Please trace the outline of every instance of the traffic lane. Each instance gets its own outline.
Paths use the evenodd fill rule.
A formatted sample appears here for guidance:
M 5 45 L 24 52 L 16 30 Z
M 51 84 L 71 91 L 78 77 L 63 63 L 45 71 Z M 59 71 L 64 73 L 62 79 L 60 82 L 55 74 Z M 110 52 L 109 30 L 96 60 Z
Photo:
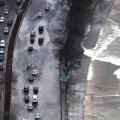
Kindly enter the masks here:
M 32 2 L 24 18 L 24 20 L 21 26 L 20 31 L 20 35 L 19 33 L 20 37 L 28 33 L 34 29 L 35 27 L 35 23 L 39 22 L 40 20 L 41 19 L 36 19 L 32 20 L 35 16 L 37 14 L 40 12 L 42 12 L 42 13 L 44 17 L 45 12 L 43 11 L 45 11 L 45 7 L 47 2 L 45 0 L 41 0 L 37 1 L 39 0 L 36 0 L 32 1 Z
M 32 2 L 29 9 L 28 10 L 24 18 L 24 21 L 21 26 L 20 31 L 20 37 L 28 33 L 34 29 L 36 24 L 39 23 L 40 19 L 39 20 L 36 16 L 36 19 L 32 19 L 35 18 L 36 14 L 39 14 L 37 13 L 41 12 L 43 16 L 44 17 L 41 17 L 46 19 L 46 21 L 50 21 L 56 14 L 56 9 L 58 9 L 58 4 L 56 7 L 55 4 L 57 1 L 58 0 L 41 0 L 37 1 L 39 0 L 36 0 L 32 1 Z M 50 10 L 49 12 L 45 12 L 45 8 L 47 4 L 50 4 Z
M 49 79 L 43 77 L 41 81 L 43 82 L 44 89 L 42 89 L 42 85 L 40 88 L 41 92 L 43 90 L 43 91 L 39 97 L 44 99 L 41 99 L 41 103 L 43 107 L 38 107 L 36 108 L 40 111 L 41 109 L 41 115 L 43 112 L 43 119 L 50 119 L 48 118 L 57 119 L 55 118 L 60 119 L 60 111 L 59 90 L 59 86 L 58 75 L 56 74 L 59 74 L 58 65 L 57 61 L 54 57 L 55 53 L 53 49 L 54 49 L 55 46 L 52 44 L 50 44 L 51 42 L 49 35 L 49 34 L 47 31 L 47 22 L 42 19 L 41 21 L 36 19 L 36 20 L 31 22 L 36 28 L 33 27 L 32 30 L 33 30 L 37 31 L 36 33 L 38 33 L 38 26 L 40 24 L 44 24 L 45 26 L 45 31 L 44 38 L 45 36 L 45 41 L 43 45 L 45 47 L 39 47 L 38 44 L 38 34 L 37 37 L 36 42 L 34 48 L 35 46 L 35 49 L 31 55 L 29 54 L 28 54 L 27 50 L 29 43 L 29 35 L 31 31 L 31 30 L 30 28 L 26 30 L 24 30 L 28 33 L 26 36 L 26 33 L 21 32 L 20 31 L 18 40 L 16 43 L 16 47 L 19 49 L 15 49 L 14 56 L 15 60 L 14 58 L 13 67 L 14 73 L 16 73 L 18 77 L 17 82 L 13 83 L 12 94 L 12 106 L 17 105 L 21 107 L 17 107 L 17 119 L 20 119 L 24 117 L 31 118 L 33 118 L 36 110 L 33 113 L 33 114 L 25 112 L 28 111 L 25 109 L 27 109 L 23 101 L 23 92 L 21 92 L 23 88 L 21 88 L 25 85 L 28 85 L 28 80 L 27 82 L 28 77 L 28 73 L 24 71 L 24 65 L 27 63 L 31 63 L 38 67 L 41 75 L 37 78 L 40 79 L 40 77 L 48 75 Z M 26 24 L 24 20 L 22 25 L 30 24 L 30 19 L 27 19 L 27 16 L 25 16 L 26 20 Z M 50 70 L 46 67 L 50 65 L 51 73 L 49 73 Z M 31 91 L 32 91 L 32 84 L 30 84 Z M 34 93 L 30 92 L 31 97 L 32 95 Z M 37 85 L 41 86 L 38 84 L 36 84 L 37 82 L 34 83 Z M 52 62 L 48 62 L 53 60 L 53 64 Z M 42 97 L 42 93 L 43 95 L 45 97 Z M 18 105 L 16 104 L 20 103 L 20 105 Z M 48 59 L 48 61 L 47 61 L 46 59 Z M 46 64 L 50 63 L 49 64 L 49 65 Z M 24 80 L 23 81 L 23 82 L 20 81 Z M 48 88 L 48 89 L 45 88 L 49 87 Z M 53 114 L 56 113 L 56 115 Z M 34 23 L 35 21 L 35 25 Z M 48 83 L 47 81 L 48 79 Z
M 0 17 L 4 17 L 5 21 L 2 23 L 0 23 L 0 39 L 4 39 L 6 41 L 6 45 L 8 42 L 8 35 L 4 35 L 3 31 L 5 27 L 6 25 L 7 27 L 7 22 L 10 17 L 12 20 L 13 20 L 16 14 L 15 14 L 12 6 L 16 5 L 15 4 L 15 1 L 11 1 L 13 0 L 9 1 L 5 1 L 5 5 L 4 6 L 0 6 L 0 14 L 1 12 Z M 3 94 L 3 88 L 4 90 L 3 81 L 0 86 L 0 93 L 2 96 L 0 97 L 2 97 L 0 101 L 1 106 L 0 104 L 1 108 L 0 109 L 0 114 L 3 115 L 3 106 L 4 108 L 3 103 L 4 102 L 3 99 L 4 95 Z M 5 8 L 8 9 L 8 14 L 5 14 L 4 12 Z M 10 32 L 11 27 L 10 25 L 9 30 Z M 2 73 L 1 75 L 2 77 L 4 73 Z M 2 118 L 0 117 L 0 119 L 4 119 Z M 12 18 L 11 16 L 12 14 Z
M 44 63 L 40 61 L 40 57 L 44 58 L 40 54 L 39 57 L 32 57 L 32 59 L 29 55 L 29 57 L 31 60 L 27 60 L 28 56 L 26 58 L 26 53 L 24 56 L 22 52 L 22 56 L 19 52 L 20 57 L 17 58 L 19 59 L 15 61 L 21 61 L 21 59 L 25 59 L 24 60 L 20 65 L 18 63 L 16 67 L 20 70 L 14 70 L 19 72 L 21 72 L 17 74 L 23 73 L 23 71 L 20 71 L 24 69 L 24 65 L 31 62 L 32 61 L 34 63 L 36 62 L 38 64 L 38 68 L 40 67 L 39 71 L 41 75 L 42 76 L 38 76 L 34 82 L 34 83 L 29 85 L 30 87 L 30 95 L 32 98 L 32 92 L 33 86 L 38 86 L 39 88 L 39 95 L 38 93 L 39 103 L 37 109 L 32 113 L 34 117 L 34 114 L 39 112 L 43 115 L 43 119 L 45 119 L 45 120 L 51 117 L 54 117 L 54 115 L 49 115 L 50 114 L 57 112 L 56 116 L 61 114 L 58 114 L 58 109 L 60 113 L 59 98 L 59 89 L 58 74 L 59 70 L 57 68 L 56 70 L 58 64 L 57 63 L 55 64 L 54 58 L 52 54 L 51 57 L 49 51 L 48 53 L 44 52 L 45 54 L 44 59 L 42 59 L 46 62 Z M 20 113 L 18 112 L 22 116 L 26 116 L 27 112 L 26 106 L 24 106 L 23 102 L 23 98 L 24 96 L 22 90 L 25 85 L 28 85 L 28 75 L 25 70 L 24 74 L 25 73 L 24 75 L 20 75 L 19 74 L 20 78 L 18 78 L 18 83 L 15 83 L 15 88 L 17 88 L 18 94 L 17 98 L 16 95 L 16 93 L 14 93 L 15 95 L 15 99 L 14 96 L 12 101 L 19 103 L 21 103 L 21 106 L 23 106 L 24 110 L 23 109 L 21 110 L 26 112 L 26 114 L 21 112 Z M 43 114 L 47 114 L 46 116 Z M 22 58 L 25 57 L 26 59 Z M 40 68 L 44 67 L 43 68 L 43 69 Z M 21 70 L 20 68 L 21 65 Z M 45 63 L 45 67 L 44 65 Z M 19 111 L 21 111 L 20 109 Z M 50 113 L 48 114 L 46 113 Z M 28 114 L 27 116 L 29 116 Z M 38 53 L 39 55 L 39 52 Z M 39 59 L 36 59 L 37 58 Z
M 12 68 L 19 68 L 20 69 L 14 71 L 18 71 L 18 74 L 22 73 L 21 70 L 23 70 L 24 67 L 23 66 L 28 63 L 32 62 L 33 65 L 35 62 L 35 66 L 40 67 L 42 69 L 43 64 L 44 66 L 44 62 L 46 58 L 47 55 L 49 59 L 51 57 L 49 56 L 52 52 L 51 47 L 52 45 L 47 46 L 45 47 L 41 47 L 41 49 L 38 45 L 37 47 L 38 42 L 36 42 L 35 47 L 36 50 L 33 52 L 35 54 L 30 55 L 26 52 L 28 51 L 26 50 L 29 44 L 29 37 L 24 37 L 26 38 L 22 41 L 22 43 L 24 40 L 25 44 L 23 43 L 24 47 L 22 50 L 16 50 L 14 56 L 15 54 L 15 58 L 17 58 L 17 55 L 19 55 L 18 57 L 18 61 L 16 60 L 17 67 L 16 66 Z M 49 95 L 48 98 L 49 98 L 48 101 L 46 97 L 46 99 L 49 104 L 48 106 L 47 104 L 47 107 L 49 108 L 44 109 L 42 108 L 43 113 L 45 114 L 43 119 L 49 119 L 50 117 L 54 117 L 54 115 L 51 115 L 57 111 L 56 115 L 58 115 L 57 118 L 59 119 L 60 119 L 60 106 L 58 106 L 59 101 L 58 100 L 54 100 L 54 98 L 53 96 L 53 100 L 51 101 L 49 101 L 50 99 Z M 23 103 L 23 99 L 22 97 L 20 101 L 20 96 L 23 96 L 23 93 L 19 91 L 23 91 L 20 89 L 18 91 L 18 92 L 19 96 L 19 97 L 14 98 L 13 96 L 13 100 L 14 100 L 18 99 L 19 103 L 23 104 L 24 109 L 25 111 L 24 113 L 20 112 L 20 109 L 18 113 L 19 118 L 18 119 L 24 116 L 28 118 L 29 118 L 29 119 L 34 117 L 34 114 L 30 114 L 26 112 L 26 105 L 25 107 Z M 26 77 L 26 73 L 25 75 L 21 75 L 20 79 L 18 78 L 19 83 L 17 83 L 18 87 L 16 85 L 14 86 L 18 88 L 20 87 L 18 86 L 24 86 L 24 84 L 28 84 L 28 81 L 27 83 L 23 83 L 22 84 L 21 79 L 26 80 L 28 76 L 28 74 Z M 53 92 L 53 93 L 50 93 L 54 96 L 54 90 L 50 87 L 51 88 L 47 91 L 49 91 Z M 24 51 L 25 56 L 24 54 L 23 56 L 22 52 L 21 55 L 18 51 Z M 47 37 L 44 37 L 48 40 L 46 41 L 49 41 L 49 37 L 47 33 Z M 55 95 L 59 96 L 59 90 Z M 54 79 L 56 80 L 55 81 L 59 82 L 58 81 L 58 77 Z M 51 105 L 50 104 L 52 102 L 52 105 L 53 103 L 55 108 Z M 39 48 L 40 52 L 37 52 L 38 48 Z M 53 69 L 51 75 L 54 74 Z M 50 105 L 51 106 L 53 107 L 50 109 L 49 106 Z M 51 83 L 47 82 L 46 85 Z M 58 98 L 58 97 L 55 96 L 55 98 L 59 99 Z M 18 44 L 19 48 L 21 47 Z M 55 83 L 57 86 L 58 89 L 58 85 Z M 19 64 L 22 62 L 23 64 Z M 55 103 L 53 102 L 57 102 L 57 104 Z M 41 110 L 39 106 L 38 109 L 40 109 Z M 55 59 L 50 60 L 52 61 Z M 32 89 L 31 85 L 30 88 Z M 17 62 L 19 61 L 21 61 L 21 62 Z M 55 67 L 53 66 L 52 66 L 53 68 Z M 44 98 L 43 101 L 45 101 Z M 56 118 L 56 117 L 54 118 L 55 120 Z M 47 43 L 49 42 L 44 42 Z M 48 44 L 43 44 L 46 45 Z M 55 55 L 50 55 L 53 56 Z M 22 66 L 23 68 L 20 67 Z M 44 105 L 46 104 L 45 102 Z M 27 115 L 24 114 L 26 113 Z M 37 28 L 36 30 L 38 30 Z M 50 54 L 49 52 L 50 50 Z M 37 64 L 38 62 L 38 66 Z M 39 97 L 41 97 L 40 95 Z M 37 54 L 39 55 L 36 55 Z M 55 66 L 55 63 L 54 64 Z M 50 78 L 49 79 L 50 81 Z M 50 114 L 47 114 L 48 113 Z M 58 117 L 59 115 L 59 118 Z
M 39 46 L 37 41 L 35 45 L 34 44 L 35 49 L 32 54 L 28 54 L 27 48 L 29 45 L 29 37 L 24 37 L 25 39 L 21 42 L 25 42 L 21 45 L 25 44 L 23 45 L 27 45 L 25 46 L 24 46 L 23 50 L 18 50 L 18 51 L 16 50 L 14 55 L 16 60 L 15 59 L 14 64 L 18 66 L 17 67 L 15 66 L 12 67 L 16 70 L 14 71 L 19 71 L 19 73 L 17 74 L 24 73 L 26 74 L 24 75 L 23 75 L 25 80 L 29 79 L 28 78 L 28 74 L 24 71 L 24 66 L 29 63 L 34 65 L 35 66 L 39 69 L 40 74 L 42 74 L 41 71 L 42 73 L 42 69 L 44 69 L 44 64 L 46 64 L 46 63 L 51 66 L 52 70 L 51 68 L 52 71 L 50 75 L 49 73 L 49 75 L 53 76 L 54 72 L 52 69 L 55 67 L 56 68 L 59 68 L 55 66 L 58 66 L 55 64 L 56 60 L 55 61 L 55 62 L 51 63 L 49 62 L 54 60 L 54 55 L 51 49 L 51 45 L 49 44 L 44 44 L 44 46 L 42 47 Z M 48 43 L 48 40 L 49 38 L 47 37 L 49 36 L 45 37 L 45 41 L 47 41 L 47 42 L 44 43 Z M 17 85 L 24 86 L 21 82 Z M 46 83 L 46 85 L 49 84 L 48 85 L 52 86 L 51 85 L 48 80 L 48 83 Z M 46 58 L 48 55 L 48 59 L 47 57 L 48 60 L 45 63 Z M 47 69 L 45 73 L 44 71 L 44 74 L 47 74 Z M 55 80 L 58 81 L 58 76 Z M 58 109 L 61 107 L 57 106 L 57 110 Z M 57 94 L 59 97 L 59 90 Z M 48 78 L 45 79 L 48 79 L 49 78 L 50 81 L 50 78 L 49 76 Z M 49 92 L 42 92 L 44 93 L 48 93 Z M 27 83 L 29 82 L 25 83 L 25 84 L 29 84 Z M 51 79 L 52 80 L 54 81 L 54 79 Z M 43 84 L 45 81 L 44 79 Z M 21 46 L 18 47 L 21 48 Z M 18 70 L 15 69 L 18 68 Z M 51 81 L 52 85 L 53 83 Z M 44 84 L 42 85 L 43 87 L 44 85 Z M 57 71 L 56 69 L 54 70 Z M 23 95 L 18 95 L 21 96 Z M 35 30 L 37 30 L 36 28 Z M 42 76 L 44 76 L 43 74 Z M 36 85 L 38 85 L 37 83 Z M 42 90 L 44 91 L 44 89 Z M 48 91 L 50 91 L 49 89 Z M 56 98 L 58 98 L 57 96 Z M 44 99 L 43 101 L 45 101 Z M 50 111 L 52 111 L 51 109 Z M 44 111 L 43 113 L 45 113 Z M 53 111 L 52 113 L 54 113 Z M 41 25 L 41 22 L 40 23 Z M 36 32 L 37 34 L 37 31 Z M 15 62 L 16 61 L 16 64 Z M 18 62 L 19 61 L 21 62 Z M 49 71 L 50 73 L 50 70 Z M 20 85 L 21 84 L 23 85 Z M 54 97 L 53 98 L 54 100 Z

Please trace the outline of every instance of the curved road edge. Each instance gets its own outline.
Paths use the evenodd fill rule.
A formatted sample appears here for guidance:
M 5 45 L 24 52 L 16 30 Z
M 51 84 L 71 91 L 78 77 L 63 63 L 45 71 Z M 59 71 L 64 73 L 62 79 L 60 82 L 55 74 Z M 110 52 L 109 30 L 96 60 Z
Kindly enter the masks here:
M 10 106 L 11 102 L 11 88 L 12 72 L 12 64 L 13 56 L 14 48 L 16 40 L 16 37 L 20 26 L 22 21 L 27 9 L 29 6 L 31 2 L 31 0 L 25 0 L 22 4 L 18 11 L 18 12 L 14 21 L 14 22 L 11 32 L 9 36 L 9 42 L 7 48 L 6 46 L 5 59 L 5 68 L 4 79 L 5 83 L 3 84 L 5 84 L 4 91 L 4 120 L 8 120 L 10 119 L 11 107 L 10 109 L 11 105 Z

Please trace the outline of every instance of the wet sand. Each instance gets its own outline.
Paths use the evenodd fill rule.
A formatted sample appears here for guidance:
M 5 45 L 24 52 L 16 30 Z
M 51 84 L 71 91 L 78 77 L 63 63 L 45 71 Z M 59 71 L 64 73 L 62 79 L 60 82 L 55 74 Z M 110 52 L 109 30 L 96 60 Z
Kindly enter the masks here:
M 91 64 L 93 69 L 93 73 L 94 75 L 90 78 L 92 79 L 88 81 L 86 93 L 85 108 L 85 120 L 118 120 L 120 117 L 119 111 L 120 107 L 120 82 L 113 73 L 118 67 L 109 63 L 97 61 L 91 61 Z
M 113 74 L 115 70 L 116 70 L 120 67 L 114 65 L 110 63 L 93 60 L 90 64 L 92 69 L 89 70 L 88 79 L 86 94 L 85 103 L 85 109 L 84 116 L 85 120 L 119 120 L 120 116 L 119 112 L 120 108 L 120 80 L 116 78 L 117 77 Z M 108 17 L 108 18 L 113 20 L 117 22 L 119 27 L 119 10 L 120 10 L 118 6 L 119 6 L 120 2 L 119 0 L 115 0 L 114 6 L 113 7 Z

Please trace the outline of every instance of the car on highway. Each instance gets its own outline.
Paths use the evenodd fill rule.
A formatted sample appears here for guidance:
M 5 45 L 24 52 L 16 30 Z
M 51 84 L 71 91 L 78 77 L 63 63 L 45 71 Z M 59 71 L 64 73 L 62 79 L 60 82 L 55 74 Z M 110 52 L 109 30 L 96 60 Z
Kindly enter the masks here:
M 0 6 L 4 6 L 5 3 L 4 0 L 0 0 Z
M 4 23 L 5 22 L 5 18 L 4 17 L 0 17 L 0 23 Z
M 25 118 L 21 119 L 24 120 L 28 120 Z
M 40 114 L 35 114 L 35 120 L 40 120 Z
M 38 103 L 38 96 L 37 95 L 33 95 L 32 100 L 33 105 L 34 104 Z
M 43 44 L 44 40 L 43 36 L 42 36 L 38 38 L 38 44 L 41 46 Z
M 7 26 L 12 26 L 12 22 L 13 23 L 12 19 L 8 19 L 7 22 Z
M 9 28 L 8 27 L 4 27 L 4 31 L 3 29 L 4 34 L 8 34 L 9 32 Z
M 30 74 L 29 77 L 29 82 L 33 82 L 34 80 L 34 76 Z
M 34 44 L 35 40 L 35 38 L 34 37 L 30 37 L 30 43 L 33 44 Z
M 30 35 L 30 43 L 33 44 L 34 44 L 35 40 L 35 36 L 36 36 L 35 32 L 31 32 Z
M 36 35 L 35 32 L 31 32 L 30 35 L 30 37 L 34 37 L 34 39 Z
M 2 54 L 0 54 L 0 60 L 2 63 L 4 59 L 4 55 Z
M 4 77 L 3 79 L 3 75 L 0 74 L 0 84 L 4 83 L 3 82 Z
M 44 26 L 42 25 L 40 25 L 38 29 L 39 33 L 39 34 L 43 34 L 44 30 Z
M 20 0 L 16 0 L 16 4 L 19 5 L 20 5 L 22 1 Z
M 29 45 L 31 46 L 28 46 L 28 51 L 31 52 L 33 51 L 33 46 Z
M 43 14 L 42 16 L 42 12 L 39 12 L 37 15 L 38 18 L 42 18 Z
M 27 93 L 28 95 L 29 91 L 29 87 L 28 86 L 24 86 L 24 89 L 23 90 L 25 94 Z
M 37 69 L 33 69 L 31 73 L 33 76 L 37 76 L 38 74 L 38 70 Z
M 33 92 L 34 94 L 38 94 L 38 87 L 33 87 Z
M 28 71 L 29 70 L 32 68 L 32 64 L 29 64 L 29 63 L 25 65 L 25 67 Z
M 4 14 L 6 14 L 6 16 L 9 12 L 7 8 L 4 9 Z
M 32 111 L 33 109 L 33 108 L 32 104 L 29 103 L 27 107 L 28 111 Z
M 25 95 L 24 98 L 25 103 L 29 103 L 29 96 L 27 95 Z
M 0 48 L 5 48 L 5 47 L 6 43 L 5 45 L 5 40 L 0 40 Z
M 4 48 L 0 48 L 0 54 L 4 54 Z
M 45 10 L 47 13 L 50 9 L 50 4 L 47 4 L 45 8 Z
M 0 71 L 3 71 L 3 63 L 0 63 Z

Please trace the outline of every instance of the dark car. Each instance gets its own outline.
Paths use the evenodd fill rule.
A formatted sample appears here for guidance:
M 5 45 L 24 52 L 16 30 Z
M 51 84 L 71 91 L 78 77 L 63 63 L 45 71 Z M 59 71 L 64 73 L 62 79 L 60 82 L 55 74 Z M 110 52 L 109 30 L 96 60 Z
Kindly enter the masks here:
M 3 61 L 4 59 L 4 55 L 2 54 L 0 54 L 0 61 L 4 62 Z
M 7 26 L 12 26 L 12 22 L 13 24 L 12 19 L 8 19 L 7 24 Z
M 33 46 L 28 46 L 28 51 L 31 52 L 33 51 Z
M 29 82 L 33 82 L 34 80 L 34 76 L 33 75 L 29 75 Z
M 30 43 L 33 44 L 34 44 L 35 40 L 35 36 L 36 36 L 35 32 L 31 32 L 30 35 Z
M 20 5 L 22 1 L 20 0 L 16 0 L 16 4 L 19 5 Z
M 24 99 L 25 103 L 29 103 L 29 96 L 27 95 L 28 96 L 24 96 Z
M 32 103 L 31 105 L 30 103 L 27 107 L 28 111 L 32 111 L 33 109 Z
M 25 86 L 23 91 L 25 91 L 23 92 L 28 94 L 29 92 L 29 87 L 27 86 Z
M 42 37 L 41 36 L 38 40 L 38 44 L 41 46 L 43 43 L 44 42 L 44 38 Z
M 38 87 L 33 87 L 33 92 L 34 94 L 38 94 Z
M 39 34 L 42 34 L 44 30 L 44 26 L 39 26 L 39 30 L 38 28 Z
M 0 75 L 0 84 L 4 83 L 3 82 L 3 75 Z
M 34 39 L 36 35 L 35 32 L 31 32 L 30 35 L 30 37 L 34 37 Z
M 4 6 L 5 3 L 4 0 L 0 0 L 0 6 Z
M 47 13 L 50 9 L 50 4 L 47 4 L 45 8 L 45 10 Z
M 0 63 L 0 71 L 3 71 L 3 63 Z
M 35 38 L 34 37 L 30 37 L 30 43 L 33 44 L 34 44 L 35 40 Z

